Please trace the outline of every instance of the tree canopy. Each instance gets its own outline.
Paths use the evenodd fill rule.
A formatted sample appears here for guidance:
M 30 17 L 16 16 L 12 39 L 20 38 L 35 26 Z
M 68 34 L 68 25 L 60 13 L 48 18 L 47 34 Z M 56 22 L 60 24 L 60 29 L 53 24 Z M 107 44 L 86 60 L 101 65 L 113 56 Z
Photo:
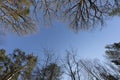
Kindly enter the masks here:
M 120 1 L 118 0 L 80 0 L 1 0 L 0 3 L 0 21 L 1 31 L 6 32 L 16 32 L 20 35 L 36 32 L 37 28 L 37 21 L 43 22 L 46 24 L 52 23 L 52 21 L 55 17 L 55 19 L 64 20 L 70 24 L 68 25 L 72 30 L 77 31 L 82 30 L 86 30 L 94 28 L 99 24 L 103 25 L 105 20 L 107 17 L 119 15 L 120 11 Z
M 120 64 L 120 43 L 113 43 L 115 44 L 107 45 L 106 47 L 107 51 L 106 49 L 106 56 L 110 61 L 114 63 L 114 64 L 119 66 Z
M 23 35 L 25 34 L 34 32 L 36 29 L 35 24 L 30 15 L 30 11 L 31 1 L 27 0 L 1 0 L 0 5 L 0 21 L 1 31 L 6 32 L 15 32 L 20 35 L 20 34 Z
M 45 54 L 40 58 L 40 59 L 38 62 L 37 57 L 32 54 L 27 54 L 19 49 L 15 49 L 12 54 L 6 54 L 6 51 L 3 49 L 0 50 L 0 79 L 3 80 L 62 80 L 66 79 L 66 77 L 70 80 L 119 80 L 120 78 L 119 73 L 120 75 L 120 69 L 119 65 L 120 62 L 119 57 L 120 43 L 113 43 L 115 44 L 110 44 L 106 46 L 106 58 L 109 59 L 105 62 L 102 62 L 97 59 L 92 60 L 88 59 L 80 59 L 79 56 L 75 55 L 73 49 L 72 51 L 68 51 L 67 50 L 65 59 L 62 58 L 61 63 L 60 63 L 58 58 L 57 58 L 52 50 L 47 50 L 45 49 L 43 53 Z
M 49 64 L 50 65 L 43 67 L 45 68 L 40 69 L 39 67 L 37 68 L 36 69 L 34 73 L 33 79 L 36 80 L 60 80 L 61 74 L 62 76 L 61 67 L 57 65 L 59 64 L 54 63 L 53 63 Z
M 50 51 L 44 52 L 42 52 L 46 54 L 47 55 L 42 56 L 44 57 L 43 59 L 45 60 L 41 61 L 43 60 L 38 61 L 38 58 L 31 53 L 32 54 L 28 54 L 23 51 L 19 49 L 15 49 L 12 54 L 8 54 L 7 55 L 6 50 L 2 49 L 0 51 L 0 80 L 60 80 L 62 74 L 61 67 L 57 62 L 54 62 L 55 57 L 52 55 Z M 50 53 L 48 54 L 46 53 Z
M 106 62 L 106 63 L 99 61 L 101 60 L 95 59 L 94 60 L 88 59 L 80 59 L 79 56 L 75 55 L 74 56 L 74 51 L 67 51 L 67 57 L 66 55 L 64 62 L 63 61 L 64 68 L 63 66 L 64 70 L 64 75 L 66 75 L 67 76 L 69 80 L 118 80 L 120 79 L 119 72 L 119 68 L 116 68 L 114 64 L 109 63 L 109 61 Z
M 29 80 L 31 79 L 32 71 L 33 70 L 35 66 L 37 61 L 37 57 L 33 56 L 33 54 L 30 54 L 26 55 L 25 52 L 24 52 L 19 49 L 15 49 L 12 54 L 7 55 L 5 50 L 3 49 L 1 49 L 0 52 L 0 80 L 18 80 L 20 78 L 24 80 L 25 79 L 29 79 Z

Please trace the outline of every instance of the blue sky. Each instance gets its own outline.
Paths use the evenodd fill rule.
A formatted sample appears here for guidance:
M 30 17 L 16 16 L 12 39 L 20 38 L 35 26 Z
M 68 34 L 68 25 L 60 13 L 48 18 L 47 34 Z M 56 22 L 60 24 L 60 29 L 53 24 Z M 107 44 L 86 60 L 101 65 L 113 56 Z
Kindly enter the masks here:
M 104 51 L 105 53 L 105 48 L 104 48 L 107 44 L 111 44 L 115 42 L 119 42 L 120 40 L 120 19 L 119 17 L 115 17 L 112 19 L 108 20 L 102 30 L 101 30 L 98 25 L 98 28 L 90 31 L 80 31 L 79 33 L 75 33 L 69 29 L 68 28 L 66 24 L 61 22 L 57 22 L 53 24 L 53 27 L 46 28 L 41 26 L 40 31 L 35 34 L 24 36 L 19 36 L 10 34 L 3 37 L 3 44 L 0 45 L 0 48 L 4 48 L 5 49 L 9 52 L 12 52 L 15 48 L 19 48 L 29 53 L 32 52 L 39 56 L 41 56 L 42 50 L 42 48 L 49 48 L 54 50 L 57 55 L 59 55 L 63 56 L 66 54 L 65 51 L 67 49 L 73 49 L 77 51 L 77 53 L 80 57 L 81 58 L 96 58 L 103 59 Z

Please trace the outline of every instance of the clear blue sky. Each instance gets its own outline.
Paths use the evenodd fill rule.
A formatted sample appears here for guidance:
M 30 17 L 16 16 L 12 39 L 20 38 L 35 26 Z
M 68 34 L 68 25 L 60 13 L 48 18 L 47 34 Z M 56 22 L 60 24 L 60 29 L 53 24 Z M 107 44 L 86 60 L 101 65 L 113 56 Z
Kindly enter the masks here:
M 16 35 L 8 35 L 2 38 L 4 39 L 3 44 L 0 45 L 0 48 L 4 48 L 5 49 L 9 52 L 12 52 L 15 48 L 19 48 L 25 51 L 26 52 L 32 52 L 39 56 L 41 55 L 41 52 L 42 48 L 49 48 L 55 50 L 56 54 L 64 56 L 65 54 L 65 50 L 67 49 L 71 49 L 71 48 L 76 50 L 81 58 L 99 58 L 99 59 L 103 58 L 104 52 L 105 52 L 105 48 L 104 48 L 107 44 L 111 44 L 115 42 L 119 42 L 120 40 L 120 18 L 118 17 L 116 17 L 112 19 L 107 21 L 106 25 L 105 25 L 101 31 L 99 27 L 97 29 L 90 31 L 81 31 L 78 33 L 77 34 L 73 32 L 69 29 L 68 28 L 66 24 L 58 22 L 54 23 L 54 26 L 49 28 L 47 28 L 41 27 L 39 32 L 35 34 L 26 36 L 20 37 Z

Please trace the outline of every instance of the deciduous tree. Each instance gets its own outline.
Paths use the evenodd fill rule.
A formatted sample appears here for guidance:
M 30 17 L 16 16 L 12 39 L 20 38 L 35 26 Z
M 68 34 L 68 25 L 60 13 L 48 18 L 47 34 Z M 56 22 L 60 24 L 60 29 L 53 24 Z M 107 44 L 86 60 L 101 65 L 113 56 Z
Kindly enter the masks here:
M 69 23 L 69 27 L 73 30 L 77 32 L 80 30 L 87 30 L 92 29 L 98 26 L 98 24 L 99 24 L 103 25 L 106 18 L 113 16 L 119 15 L 120 13 L 120 1 L 118 0 L 80 0 L 1 0 L 0 3 L 0 25 L 3 32 L 6 31 L 16 32 L 21 35 L 27 34 L 29 33 L 36 32 L 37 21 L 43 22 L 48 25 L 50 24 L 48 23 L 52 23 L 53 19 L 65 20 Z

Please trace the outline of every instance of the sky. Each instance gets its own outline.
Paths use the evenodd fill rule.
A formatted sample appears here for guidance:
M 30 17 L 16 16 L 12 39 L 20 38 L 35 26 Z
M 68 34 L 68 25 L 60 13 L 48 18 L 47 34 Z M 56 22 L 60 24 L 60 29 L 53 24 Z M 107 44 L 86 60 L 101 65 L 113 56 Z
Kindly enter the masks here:
M 13 50 L 17 48 L 18 48 L 28 53 L 34 52 L 33 53 L 36 55 L 40 57 L 41 57 L 42 49 L 44 48 L 48 48 L 54 50 L 56 55 L 64 57 L 66 53 L 64 52 L 67 50 L 71 50 L 71 49 L 75 50 L 81 59 L 87 58 L 90 59 L 98 58 L 99 59 L 104 59 L 105 51 L 105 46 L 108 44 L 112 44 L 115 42 L 119 42 L 120 40 L 120 19 L 119 17 L 115 17 L 111 19 L 106 21 L 106 23 L 102 29 L 98 26 L 98 28 L 88 31 L 81 31 L 77 33 L 75 33 L 71 30 L 68 28 L 67 24 L 66 24 L 62 22 L 55 22 L 52 27 L 48 27 L 40 26 L 40 31 L 35 34 L 28 35 L 24 36 L 20 36 L 13 34 L 8 34 L 2 37 L 3 42 L 0 46 L 0 50 L 2 48 L 6 49 L 8 53 L 12 53 Z

